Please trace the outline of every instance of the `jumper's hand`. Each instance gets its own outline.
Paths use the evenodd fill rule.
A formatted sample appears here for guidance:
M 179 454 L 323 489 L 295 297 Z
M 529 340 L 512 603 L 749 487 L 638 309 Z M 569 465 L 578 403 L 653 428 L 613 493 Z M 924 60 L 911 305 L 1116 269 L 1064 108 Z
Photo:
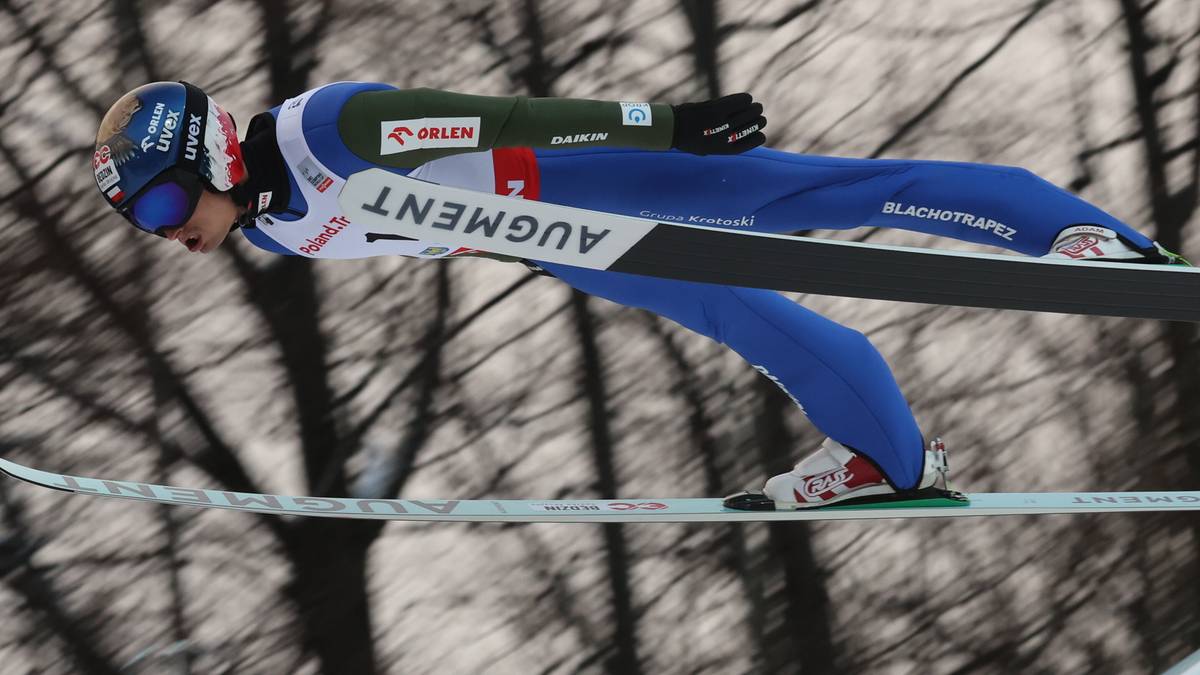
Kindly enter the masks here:
M 765 143 L 765 136 L 761 131 L 766 125 L 762 104 L 753 102 L 750 93 L 739 93 L 708 101 L 673 105 L 674 127 L 672 147 L 695 155 L 722 154 L 738 154 Z

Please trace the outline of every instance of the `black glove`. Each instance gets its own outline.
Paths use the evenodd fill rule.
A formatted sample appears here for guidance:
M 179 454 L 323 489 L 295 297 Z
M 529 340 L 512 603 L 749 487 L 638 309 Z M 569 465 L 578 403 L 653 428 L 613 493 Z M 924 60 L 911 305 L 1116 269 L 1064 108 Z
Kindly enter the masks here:
M 722 154 L 738 154 L 765 143 L 765 136 L 761 131 L 766 125 L 762 104 L 753 102 L 750 93 L 739 93 L 708 101 L 673 105 L 674 127 L 672 147 L 695 155 Z

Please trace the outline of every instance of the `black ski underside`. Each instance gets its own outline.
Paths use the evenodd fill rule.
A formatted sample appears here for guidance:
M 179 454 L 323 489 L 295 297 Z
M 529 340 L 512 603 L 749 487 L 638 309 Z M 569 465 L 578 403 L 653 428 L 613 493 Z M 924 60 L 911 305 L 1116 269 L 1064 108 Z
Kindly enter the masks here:
M 832 244 L 804 238 L 746 236 L 742 233 L 660 224 L 607 269 L 614 271 L 692 281 L 828 295 L 974 307 L 1200 322 L 1200 274 L 1192 268 L 1131 263 L 1113 266 L 1074 262 L 1047 264 L 1019 257 L 937 252 L 924 249 L 883 248 Z

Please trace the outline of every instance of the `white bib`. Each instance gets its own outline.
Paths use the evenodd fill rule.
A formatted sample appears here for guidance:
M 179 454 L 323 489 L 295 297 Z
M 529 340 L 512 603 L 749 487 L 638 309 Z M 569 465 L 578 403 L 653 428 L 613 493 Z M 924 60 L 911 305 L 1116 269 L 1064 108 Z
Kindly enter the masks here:
M 370 228 L 352 222 L 345 216 L 338 202 L 338 196 L 345 184 L 346 176 L 338 175 L 316 159 L 305 138 L 302 125 L 303 113 L 317 88 L 283 102 L 276 123 L 277 141 L 287 168 L 292 174 L 307 204 L 307 213 L 297 220 L 281 220 L 270 214 L 259 216 L 255 224 L 260 231 L 285 248 L 306 257 L 342 259 L 397 255 L 422 258 L 443 258 L 454 252 L 456 248 L 431 242 L 392 239 L 371 235 Z M 495 172 L 491 150 L 454 155 L 429 162 L 410 172 L 411 177 L 447 185 L 491 193 L 495 184 Z

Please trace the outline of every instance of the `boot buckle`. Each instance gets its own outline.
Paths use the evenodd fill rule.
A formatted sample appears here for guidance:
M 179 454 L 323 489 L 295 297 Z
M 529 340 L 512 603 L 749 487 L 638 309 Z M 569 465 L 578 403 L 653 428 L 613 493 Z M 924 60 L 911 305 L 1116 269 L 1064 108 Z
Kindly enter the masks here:
M 943 489 L 948 490 L 952 490 L 949 481 L 949 470 L 948 455 L 944 442 L 941 437 L 936 437 L 930 443 L 930 449 L 933 460 L 933 469 L 937 472 L 938 477 L 934 483 L 940 482 Z

